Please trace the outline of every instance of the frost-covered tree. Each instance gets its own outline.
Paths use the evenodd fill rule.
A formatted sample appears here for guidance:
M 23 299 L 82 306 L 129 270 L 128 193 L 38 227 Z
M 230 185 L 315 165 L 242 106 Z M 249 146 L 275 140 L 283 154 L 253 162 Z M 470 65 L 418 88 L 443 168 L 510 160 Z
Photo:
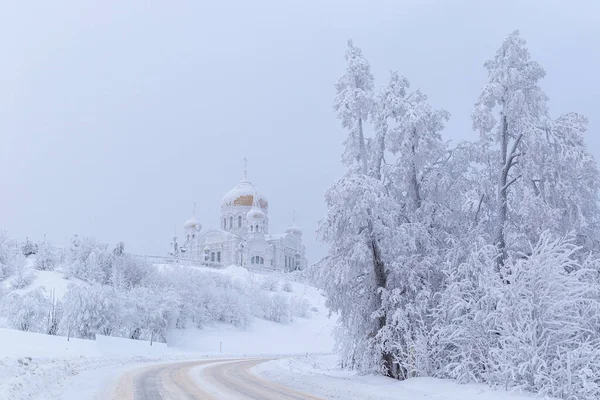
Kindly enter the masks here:
M 336 86 L 338 93 L 333 107 L 348 132 L 343 159 L 348 167 L 347 173 L 326 192 L 327 216 L 320 226 L 320 235 L 330 246 L 329 255 L 323 259 L 317 269 L 317 277 L 326 290 L 330 309 L 341 314 L 341 345 L 344 365 L 366 371 L 375 369 L 396 377 L 406 377 L 406 370 L 399 371 L 393 365 L 402 365 L 398 342 L 406 332 L 401 332 L 397 308 L 408 308 L 425 288 L 432 293 L 440 288 L 434 269 L 441 251 L 430 252 L 432 242 L 446 238 L 436 232 L 447 225 L 440 220 L 453 212 L 446 204 L 452 183 L 443 172 L 454 168 L 452 157 L 439 133 L 448 117 L 448 112 L 433 109 L 420 91 L 409 91 L 409 82 L 394 71 L 389 82 L 377 95 L 372 94 L 373 78 L 360 50 L 350 42 L 346 55 L 348 69 Z M 367 121 L 373 122 L 374 137 L 366 137 L 364 128 Z
M 118 312 L 116 308 L 118 304 L 115 294 L 110 288 L 104 288 L 100 285 L 96 284 L 82 286 L 71 284 L 68 289 L 63 301 L 64 308 L 60 331 L 69 337 L 73 336 L 86 339 L 94 339 L 96 334 L 110 334 L 114 328 L 113 319 L 118 317 Z
M 351 336 L 347 346 L 341 343 L 346 364 L 363 369 L 377 369 L 389 373 L 392 368 L 392 355 L 381 351 L 374 346 L 374 338 L 385 323 L 385 315 L 372 317 L 373 313 L 381 308 L 380 290 L 386 288 L 387 275 L 383 253 L 379 241 L 383 221 L 390 217 L 385 205 L 385 189 L 379 179 L 373 177 L 374 172 L 369 170 L 368 146 L 364 131 L 364 125 L 374 111 L 373 79 L 368 61 L 363 57 L 361 50 L 349 40 L 346 52 L 347 69 L 336 85 L 337 96 L 334 101 L 334 110 L 348 133 L 342 158 L 348 169 L 344 177 L 327 191 L 326 200 L 329 211 L 320 228 L 320 234 L 324 241 L 330 244 L 329 255 L 321 261 L 320 280 L 327 283 L 325 288 L 329 295 L 328 303 L 331 309 L 341 313 L 341 323 Z M 355 304 L 347 304 L 348 297 L 338 295 L 340 290 L 347 290 L 348 295 L 355 293 Z
M 50 300 L 43 288 L 39 288 L 22 295 L 15 293 L 10 294 L 6 300 L 7 324 L 10 328 L 26 331 L 46 333 L 48 312 L 51 308 Z
M 494 244 L 498 247 L 497 270 L 501 268 L 510 251 L 528 251 L 527 243 L 537 241 L 541 231 L 549 230 L 561 237 L 574 230 L 584 252 L 596 251 L 600 238 L 598 203 L 599 174 L 594 160 L 585 147 L 583 136 L 587 123 L 586 118 L 576 113 L 565 114 L 554 120 L 549 116 L 547 97 L 538 84 L 545 75 L 543 68 L 531 58 L 524 39 L 515 32 L 507 37 L 493 59 L 485 63 L 489 80 L 481 93 L 472 116 L 474 128 L 480 132 L 480 140 L 474 148 L 474 159 L 484 166 L 480 171 L 480 194 L 485 197 L 489 223 L 486 232 L 493 237 Z
M 58 261 L 58 256 L 56 250 L 49 243 L 45 242 L 39 245 L 38 251 L 36 255 L 35 262 L 35 268 L 39 270 L 54 270 L 55 267 Z
M 28 256 L 33 255 L 37 253 L 38 248 L 37 244 L 31 241 L 27 238 L 26 239 L 26 240 L 21 247 L 22 252 L 24 256 Z
M 345 164 L 349 165 L 356 162 L 363 170 L 363 174 L 367 172 L 367 165 L 368 159 L 363 125 L 370 119 L 374 106 L 374 79 L 368 62 L 364 57 L 361 50 L 350 39 L 345 55 L 347 66 L 345 72 L 335 85 L 337 95 L 334 101 L 334 109 L 344 128 L 348 130 L 348 136 L 344 142 L 345 148 L 342 158 Z
M 539 64 L 531 59 L 525 40 L 516 31 L 507 37 L 493 59 L 486 62 L 485 66 L 488 71 L 488 82 L 480 95 L 472 116 L 474 129 L 480 131 L 483 153 L 480 157 L 487 162 L 491 173 L 495 178 L 495 220 L 493 226 L 494 244 L 498 247 L 497 270 L 501 269 L 507 257 L 506 230 L 508 221 L 509 197 L 509 187 L 523 176 L 514 170 L 523 155 L 523 142 L 533 135 L 536 128 L 547 115 L 546 97 L 537 83 L 545 76 L 545 72 Z
M 136 311 L 139 315 L 139 319 L 137 319 L 138 327 L 132 331 L 134 335 L 137 329 L 141 332 L 146 331 L 151 344 L 155 341 L 166 342 L 167 330 L 175 324 L 177 305 L 179 302 L 178 296 L 171 290 L 164 290 L 160 292 L 145 288 L 136 288 L 129 295 L 134 296 L 134 300 Z
M 13 289 L 21 289 L 29 285 L 35 279 L 35 275 L 34 271 L 29 268 L 28 265 L 27 259 L 23 254 L 17 253 L 12 260 L 12 270 L 14 271 L 14 275 L 11 280 L 10 284 Z
M 0 231 L 0 281 L 5 279 L 14 273 L 14 261 L 16 256 L 17 250 L 17 246 L 16 242 L 12 240 L 8 237 L 4 231 Z

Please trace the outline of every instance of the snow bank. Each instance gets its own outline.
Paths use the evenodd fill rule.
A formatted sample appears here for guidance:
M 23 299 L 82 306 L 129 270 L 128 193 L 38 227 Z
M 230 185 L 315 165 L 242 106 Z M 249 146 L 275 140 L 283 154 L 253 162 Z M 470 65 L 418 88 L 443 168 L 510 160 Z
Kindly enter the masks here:
M 97 347 L 95 341 L 91 340 L 78 339 L 72 338 L 67 342 L 67 337 L 61 336 L 55 336 L 0 328 L 0 357 L 10 357 L 14 358 L 25 357 L 74 357 L 78 356 L 95 357 L 103 356 Z
M 246 330 L 240 330 L 225 324 L 219 324 L 202 330 L 194 328 L 172 331 L 168 339 L 169 346 L 179 350 L 215 353 L 221 351 L 227 354 L 261 354 L 265 355 L 274 354 L 330 353 L 335 345 L 331 334 L 335 321 L 322 316 L 316 316 L 310 319 L 296 319 L 292 324 L 283 324 L 260 319 L 255 319 L 251 327 Z
M 431 378 L 414 378 L 404 381 L 398 381 L 380 376 L 362 376 L 350 371 L 341 370 L 336 366 L 337 356 L 333 355 L 323 356 L 314 356 L 280 359 L 260 364 L 254 368 L 254 372 L 265 378 L 293 388 L 329 398 L 372 400 L 518 400 L 532 400 L 536 396 L 529 394 L 502 391 L 494 389 L 482 384 L 459 384 L 453 381 Z
M 146 341 L 127 339 L 116 337 L 111 337 L 99 335 L 96 335 L 96 340 L 95 342 L 98 349 L 104 356 L 113 357 L 132 357 L 136 356 L 151 357 L 160 357 L 170 352 L 166 344 L 154 342 L 150 346 L 150 342 Z

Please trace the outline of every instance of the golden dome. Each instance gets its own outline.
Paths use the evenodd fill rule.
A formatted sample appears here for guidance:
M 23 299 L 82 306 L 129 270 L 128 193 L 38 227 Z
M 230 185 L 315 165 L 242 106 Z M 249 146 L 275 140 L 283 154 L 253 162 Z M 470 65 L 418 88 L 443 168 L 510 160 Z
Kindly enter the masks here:
M 268 209 L 268 202 L 264 196 L 257 192 L 253 184 L 246 180 L 243 180 L 221 198 L 221 207 L 236 206 L 253 206 L 255 193 L 256 193 L 258 205 L 262 209 Z

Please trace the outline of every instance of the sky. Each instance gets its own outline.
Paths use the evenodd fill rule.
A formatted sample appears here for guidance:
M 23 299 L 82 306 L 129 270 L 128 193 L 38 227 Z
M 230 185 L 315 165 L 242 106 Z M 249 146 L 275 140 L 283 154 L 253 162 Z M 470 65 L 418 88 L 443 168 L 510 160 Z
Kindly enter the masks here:
M 335 82 L 344 71 L 344 53 L 347 39 L 352 38 L 370 62 L 378 87 L 386 83 L 390 70 L 397 70 L 428 96 L 433 107 L 447 109 L 452 115 L 443 135 L 453 142 L 475 138 L 469 115 L 487 76 L 482 64 L 492 57 L 506 35 L 519 28 L 534 58 L 546 69 L 547 77 L 540 83 L 550 98 L 550 109 L 554 116 L 570 111 L 583 112 L 590 120 L 587 142 L 596 158 L 600 160 L 600 0 L 481 1 L 384 0 L 139 1 L 56 1 L 51 2 L 3 1 L 0 22 L 0 228 L 14 238 L 40 240 L 46 234 L 49 241 L 63 246 L 74 233 L 112 244 L 122 240 L 131 253 L 165 255 L 175 226 L 181 238 L 183 222 L 190 217 L 194 201 L 197 205 L 197 217 L 205 227 L 219 226 L 219 199 L 242 178 L 244 156 L 248 158 L 248 177 L 269 200 L 270 231 L 280 232 L 290 225 L 295 208 L 297 224 L 303 228 L 309 263 L 326 254 L 326 247 L 318 242 L 315 232 L 326 211 L 323 193 L 343 172 L 340 157 L 345 134 L 332 110 Z

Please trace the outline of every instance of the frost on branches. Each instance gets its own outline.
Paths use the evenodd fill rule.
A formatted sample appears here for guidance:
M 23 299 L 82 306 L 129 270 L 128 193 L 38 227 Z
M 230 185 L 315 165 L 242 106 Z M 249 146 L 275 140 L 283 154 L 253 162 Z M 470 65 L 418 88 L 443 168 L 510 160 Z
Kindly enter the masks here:
M 416 376 L 431 376 L 519 388 L 565 399 L 594 399 L 600 397 L 600 368 L 599 283 L 600 213 L 598 209 L 600 178 L 596 164 L 583 142 L 588 120 L 578 113 L 564 113 L 557 118 L 550 115 L 548 100 L 540 85 L 546 71 L 531 58 L 525 40 L 516 32 L 508 36 L 491 61 L 485 63 L 489 79 L 480 94 L 472 116 L 474 129 L 480 133 L 479 140 L 450 147 L 441 135 L 450 114 L 431 106 L 422 92 L 411 88 L 407 79 L 392 71 L 389 82 L 377 91 L 364 53 L 350 41 L 346 53 L 347 69 L 336 85 L 334 109 L 347 133 L 342 157 L 348 170 L 324 195 L 328 210 L 318 233 L 330 247 L 329 254 L 313 268 L 314 276 L 328 295 L 328 308 L 340 315 L 337 338 L 343 366 L 365 372 L 375 371 L 400 379 Z

